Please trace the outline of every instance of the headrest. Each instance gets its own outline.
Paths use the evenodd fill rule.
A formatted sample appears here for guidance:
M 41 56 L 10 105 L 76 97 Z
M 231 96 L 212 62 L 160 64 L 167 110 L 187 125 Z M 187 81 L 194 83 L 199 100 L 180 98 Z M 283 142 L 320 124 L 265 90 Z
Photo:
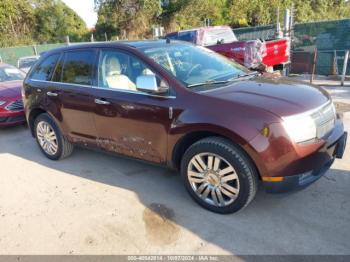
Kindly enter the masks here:
M 106 58 L 106 71 L 107 75 L 120 75 L 122 70 L 121 69 L 121 65 L 118 58 L 113 56 Z

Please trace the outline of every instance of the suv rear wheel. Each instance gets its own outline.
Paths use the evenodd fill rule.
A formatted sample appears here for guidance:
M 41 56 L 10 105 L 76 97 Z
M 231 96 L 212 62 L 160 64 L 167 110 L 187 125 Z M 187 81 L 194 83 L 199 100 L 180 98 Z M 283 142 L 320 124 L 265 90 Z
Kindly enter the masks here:
M 34 128 L 35 137 L 38 144 L 41 150 L 45 156 L 52 160 L 57 160 L 65 158 L 69 156 L 73 151 L 74 147 L 62 134 L 55 122 L 48 114 L 45 113 L 40 115 L 35 119 Z
M 211 211 L 218 213 L 234 213 L 246 207 L 253 199 L 256 193 L 257 187 L 257 171 L 244 151 L 227 140 L 219 137 L 210 137 L 199 141 L 192 145 L 184 154 L 181 164 L 181 172 L 186 188 L 194 200 L 202 206 Z

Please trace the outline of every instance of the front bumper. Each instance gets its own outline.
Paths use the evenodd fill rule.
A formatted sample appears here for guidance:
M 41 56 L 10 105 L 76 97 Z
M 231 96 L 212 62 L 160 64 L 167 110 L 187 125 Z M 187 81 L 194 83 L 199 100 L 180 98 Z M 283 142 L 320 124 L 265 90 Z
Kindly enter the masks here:
M 18 111 L 18 112 L 0 113 L 0 127 L 6 126 L 10 126 L 22 124 L 26 122 L 24 111 Z
M 347 133 L 345 132 L 336 142 L 327 147 L 327 151 L 330 157 L 330 160 L 324 164 L 319 168 L 311 171 L 300 174 L 289 176 L 284 177 L 282 181 L 275 182 L 271 182 L 265 181 L 263 183 L 265 188 L 268 193 L 281 193 L 293 191 L 302 189 L 308 186 L 317 180 L 325 174 L 330 168 L 336 158 L 342 158 L 344 154 L 347 141 Z

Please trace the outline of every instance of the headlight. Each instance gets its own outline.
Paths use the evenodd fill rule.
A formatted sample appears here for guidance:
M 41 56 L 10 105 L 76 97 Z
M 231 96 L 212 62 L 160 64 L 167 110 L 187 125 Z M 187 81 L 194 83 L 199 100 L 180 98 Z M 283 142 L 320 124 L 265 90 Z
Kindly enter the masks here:
M 4 105 L 6 102 L 7 101 L 0 100 L 0 106 Z
M 300 114 L 302 115 L 298 115 L 287 117 L 283 117 L 283 125 L 290 138 L 294 140 L 294 142 L 299 143 L 304 142 L 315 139 L 317 136 L 317 130 L 315 122 L 310 115 Z

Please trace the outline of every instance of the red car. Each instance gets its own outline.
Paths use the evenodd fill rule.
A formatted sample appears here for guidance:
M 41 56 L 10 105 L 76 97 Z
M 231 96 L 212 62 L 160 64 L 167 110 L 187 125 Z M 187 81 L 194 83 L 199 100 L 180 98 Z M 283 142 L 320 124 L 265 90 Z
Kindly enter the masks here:
M 288 64 L 290 60 L 289 38 L 276 39 L 263 42 L 259 40 L 243 41 L 239 41 L 232 30 L 229 26 L 212 26 L 210 27 L 203 27 L 171 33 L 165 36 L 165 38 L 190 42 L 200 46 L 203 46 L 234 60 L 239 63 L 249 68 L 255 69 L 264 68 L 273 68 L 273 70 L 282 70 L 286 64 Z
M 21 90 L 22 84 L 25 74 L 13 66 L 1 63 L 0 66 L 0 127 L 21 124 L 25 123 L 25 117 L 22 99 L 21 94 Z

